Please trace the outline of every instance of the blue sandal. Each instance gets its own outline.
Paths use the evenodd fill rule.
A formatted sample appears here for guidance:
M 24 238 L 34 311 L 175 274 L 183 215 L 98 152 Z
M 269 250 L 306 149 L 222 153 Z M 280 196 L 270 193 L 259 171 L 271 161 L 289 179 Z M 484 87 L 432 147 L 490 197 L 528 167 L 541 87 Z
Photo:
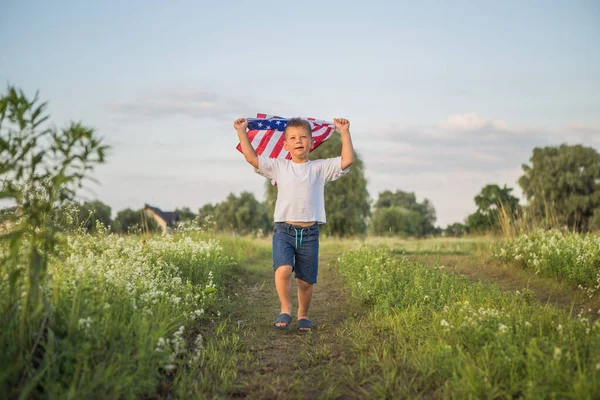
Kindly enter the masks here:
M 285 313 L 281 313 L 276 319 L 273 325 L 275 329 L 287 329 L 291 323 L 292 319 L 290 315 Z M 285 325 L 280 326 L 276 325 L 278 323 L 284 323 Z
M 312 323 L 309 319 L 299 319 L 298 322 L 298 331 L 301 332 L 308 332 L 312 331 L 314 327 Z

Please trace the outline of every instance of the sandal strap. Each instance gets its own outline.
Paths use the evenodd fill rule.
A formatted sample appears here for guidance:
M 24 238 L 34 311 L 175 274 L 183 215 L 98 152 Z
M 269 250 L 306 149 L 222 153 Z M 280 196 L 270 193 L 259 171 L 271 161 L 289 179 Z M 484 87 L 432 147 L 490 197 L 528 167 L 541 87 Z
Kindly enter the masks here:
M 313 329 L 314 327 L 312 323 L 309 319 L 301 319 L 299 320 L 298 321 L 298 326 L 299 330 L 301 328 Z
M 289 325 L 291 323 L 292 319 L 290 315 L 285 313 L 281 313 L 276 319 L 274 324 L 283 322 L 287 325 Z

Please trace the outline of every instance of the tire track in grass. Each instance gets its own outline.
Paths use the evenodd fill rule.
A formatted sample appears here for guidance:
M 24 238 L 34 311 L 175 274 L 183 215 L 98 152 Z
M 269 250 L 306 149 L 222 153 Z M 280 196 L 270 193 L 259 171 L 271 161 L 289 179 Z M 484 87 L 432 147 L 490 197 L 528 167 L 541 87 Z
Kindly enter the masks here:
M 523 293 L 528 292 L 530 296 L 543 304 L 549 304 L 568 312 L 572 311 L 575 315 L 579 313 L 593 321 L 600 317 L 600 296 L 596 295 L 590 298 L 587 294 L 561 279 L 536 275 L 534 271 L 523 268 L 515 264 L 482 255 L 457 255 L 448 254 L 431 256 L 423 255 L 410 255 L 409 258 L 422 262 L 426 266 L 432 267 L 438 265 L 444 265 L 447 271 L 461 275 L 474 282 L 496 283 L 501 290 L 515 293 L 517 291 Z

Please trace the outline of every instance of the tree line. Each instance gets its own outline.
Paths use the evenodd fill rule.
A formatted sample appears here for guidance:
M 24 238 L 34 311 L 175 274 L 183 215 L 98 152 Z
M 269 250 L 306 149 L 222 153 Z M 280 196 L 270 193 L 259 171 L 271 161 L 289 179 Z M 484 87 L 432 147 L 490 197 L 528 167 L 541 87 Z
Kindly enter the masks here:
M 527 205 L 521 205 L 510 187 L 487 183 L 473 199 L 477 210 L 466 217 L 464 221 L 451 224 L 444 229 L 436 226 L 436 211 L 430 200 L 418 201 L 415 192 L 385 190 L 379 194 L 374 203 L 367 192 L 363 163 L 359 155 L 349 173 L 344 178 L 327 184 L 325 192 L 327 223 L 321 227 L 322 232 L 332 236 L 345 237 L 366 235 L 420 237 L 435 235 L 460 236 L 467 234 L 500 233 L 507 225 L 523 219 L 547 227 L 561 227 L 581 231 L 600 229 L 600 155 L 595 149 L 578 145 L 571 146 L 564 144 L 558 147 L 535 148 L 529 164 L 523 164 L 524 175 L 518 181 L 527 199 Z M 195 211 L 187 207 L 176 208 L 180 222 L 199 226 L 203 228 L 244 235 L 248 234 L 265 235 L 274 228 L 272 218 L 278 189 L 267 179 L 265 185 L 266 201 L 259 201 L 251 192 L 230 193 L 224 201 L 215 204 L 207 203 Z M 126 208 L 117 212 L 115 218 L 111 217 L 111 207 L 97 200 L 80 203 L 72 202 L 63 205 L 55 218 L 65 226 L 76 226 L 90 233 L 96 231 L 98 222 L 114 233 L 154 232 L 160 229 L 157 223 L 141 209 Z M 313 159 L 337 156 L 342 142 L 335 136 L 310 155 Z M 0 212 L 6 214 L 11 209 L 5 209 Z
M 325 200 L 327 223 L 320 228 L 327 235 L 342 237 L 371 235 L 421 237 L 441 234 L 455 236 L 471 233 L 499 232 L 509 224 L 528 223 L 545 227 L 556 226 L 579 231 L 600 230 L 600 154 L 592 147 L 563 144 L 534 149 L 528 164 L 522 164 L 523 173 L 518 182 L 526 198 L 526 205 L 521 205 L 512 188 L 491 183 L 484 186 L 474 199 L 476 210 L 463 221 L 448 225 L 445 229 L 436 226 L 436 210 L 429 199 L 418 201 L 415 192 L 384 190 L 373 202 L 368 191 L 361 155 L 356 154 L 355 161 L 348 174 L 341 179 L 328 183 L 325 189 Z M 265 179 L 265 201 L 258 201 L 251 192 L 231 193 L 220 203 L 203 205 L 194 212 L 187 206 L 176 210 L 181 222 L 195 224 L 208 228 L 240 234 L 267 234 L 273 227 L 272 217 L 278 189 Z M 86 202 L 74 202 L 74 191 L 61 195 L 63 200 L 56 212 L 47 211 L 57 223 L 76 226 L 93 233 L 98 223 L 116 233 L 155 231 L 159 228 L 156 222 L 144 213 L 143 209 L 126 209 L 118 211 L 113 219 L 110 207 L 98 200 Z M 28 144 L 10 130 L 3 130 L 0 150 L 9 151 L 14 140 L 15 164 L 0 163 L 3 177 L 3 191 L 11 188 L 8 177 L 27 166 L 35 169 L 43 152 L 33 153 L 40 146 L 34 139 Z M 341 153 L 341 138 L 334 135 L 310 155 L 311 159 L 335 157 Z M 12 88 L 9 96 L 4 99 L 6 111 L 13 101 L 16 110 L 27 105 L 24 94 Z M 88 138 L 92 135 L 78 124 L 66 136 L 65 149 L 70 151 L 71 141 L 79 137 Z M 3 221 L 13 219 L 14 209 L 0 209 L 0 229 Z M 18 152 L 25 144 L 32 152 L 31 160 L 26 160 Z M 34 192 L 24 183 L 23 193 L 35 200 Z M 44 195 L 48 188 L 35 188 Z M 22 204 L 30 204 L 31 200 L 24 198 Z M 98 145 L 97 141 L 91 141 L 90 148 Z M 104 148 L 100 150 L 102 162 Z

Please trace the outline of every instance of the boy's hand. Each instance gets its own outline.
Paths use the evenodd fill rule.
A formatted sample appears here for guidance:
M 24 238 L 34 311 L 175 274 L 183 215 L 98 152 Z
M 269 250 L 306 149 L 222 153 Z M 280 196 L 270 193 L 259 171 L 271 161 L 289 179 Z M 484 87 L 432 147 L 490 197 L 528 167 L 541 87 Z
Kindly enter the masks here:
M 349 128 L 350 124 L 348 120 L 347 119 L 339 118 L 334 118 L 334 123 L 337 130 L 341 133 L 349 133 Z
M 243 118 L 240 118 L 234 121 L 234 128 L 239 132 L 241 131 L 245 133 L 247 131 L 248 123 L 247 119 Z

